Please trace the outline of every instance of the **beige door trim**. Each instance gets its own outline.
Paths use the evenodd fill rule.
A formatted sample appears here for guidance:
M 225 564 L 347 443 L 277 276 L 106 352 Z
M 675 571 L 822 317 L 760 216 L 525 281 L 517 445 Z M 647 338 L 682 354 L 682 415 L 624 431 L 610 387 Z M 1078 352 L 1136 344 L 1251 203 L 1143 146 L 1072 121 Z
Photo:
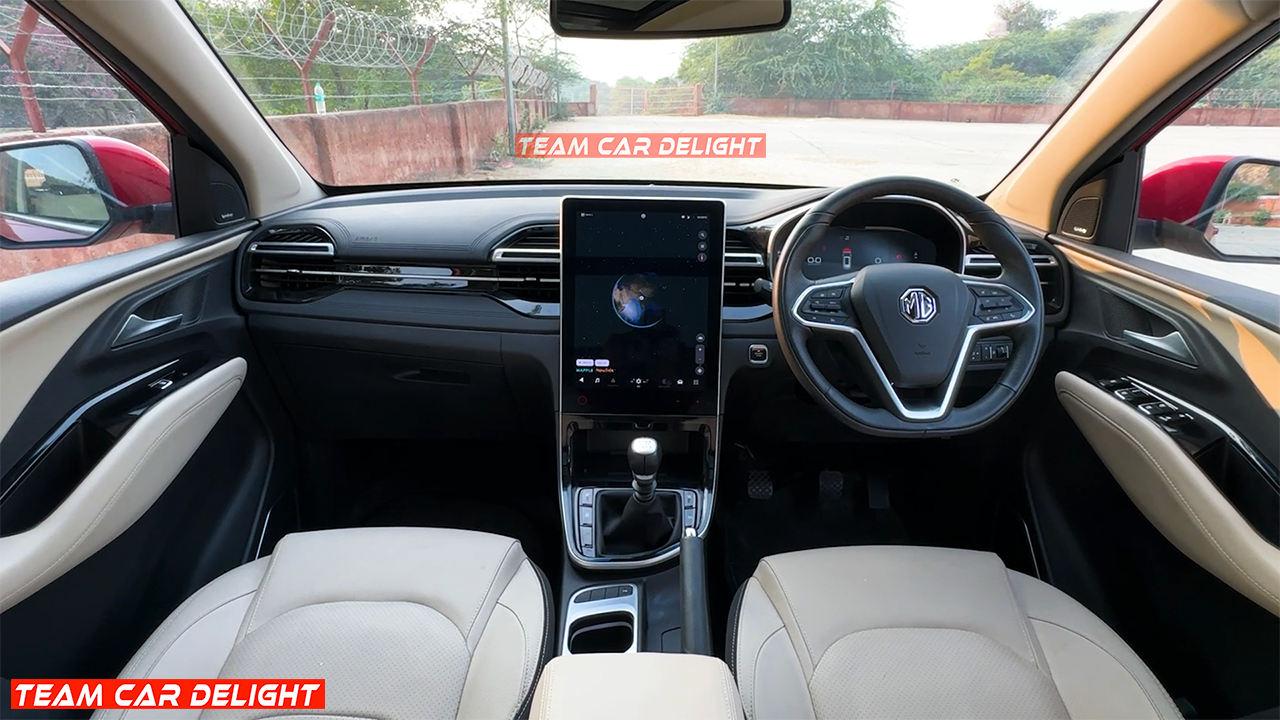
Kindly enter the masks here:
M 181 386 L 141 415 L 75 489 L 49 516 L 30 530 L 0 539 L 0 613 L 21 601 L 100 550 L 140 518 L 177 476 L 223 414 L 242 385 L 248 367 L 242 358 L 234 358 Z
M 1187 557 L 1271 613 L 1280 616 L 1280 550 L 1256 532 L 1187 453 L 1152 420 L 1128 404 L 1072 373 L 1060 372 L 1055 380 L 1059 401 L 1127 495 L 1154 526 Z

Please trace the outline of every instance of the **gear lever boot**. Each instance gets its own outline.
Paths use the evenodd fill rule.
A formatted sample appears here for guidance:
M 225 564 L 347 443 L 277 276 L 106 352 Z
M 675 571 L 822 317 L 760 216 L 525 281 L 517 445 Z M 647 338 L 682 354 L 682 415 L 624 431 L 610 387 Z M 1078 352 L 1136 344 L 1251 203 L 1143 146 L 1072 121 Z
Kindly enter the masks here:
M 659 493 L 656 488 L 656 477 L 661 459 L 661 449 L 654 438 L 641 437 L 634 439 L 628 451 L 628 460 L 633 476 L 632 491 L 608 490 L 598 494 L 597 516 L 601 524 L 600 551 L 602 556 L 620 556 L 640 554 L 656 550 L 678 540 L 679 495 L 672 493 Z

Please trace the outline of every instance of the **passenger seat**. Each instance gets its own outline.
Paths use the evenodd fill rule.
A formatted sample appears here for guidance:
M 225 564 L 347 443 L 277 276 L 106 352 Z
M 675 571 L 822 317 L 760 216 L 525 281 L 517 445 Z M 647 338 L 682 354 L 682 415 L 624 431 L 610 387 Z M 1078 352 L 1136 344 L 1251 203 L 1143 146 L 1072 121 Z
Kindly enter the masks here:
M 300 533 L 284 537 L 273 555 L 232 570 L 198 591 L 174 612 L 147 641 L 121 674 L 121 678 L 325 678 L 326 715 L 354 718 L 511 718 L 525 716 L 539 673 L 552 654 L 552 604 L 548 582 L 514 539 L 471 531 L 417 528 L 366 528 Z M 99 711 L 94 718 L 147 717 L 152 711 Z M 200 711 L 165 711 L 165 717 L 198 716 Z M 249 711 L 263 716 L 280 711 Z

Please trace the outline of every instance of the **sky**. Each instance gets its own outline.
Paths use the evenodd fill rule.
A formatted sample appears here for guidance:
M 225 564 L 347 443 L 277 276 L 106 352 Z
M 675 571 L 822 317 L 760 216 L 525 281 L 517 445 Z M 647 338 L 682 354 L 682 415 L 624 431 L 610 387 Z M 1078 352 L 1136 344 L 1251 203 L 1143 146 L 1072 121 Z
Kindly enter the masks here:
M 559 50 L 573 53 L 584 75 L 591 79 L 612 83 L 622 76 L 642 76 L 652 81 L 676 73 L 686 40 L 596 40 L 577 38 L 559 38 Z M 902 22 L 904 39 L 913 49 L 982 39 L 995 20 L 994 8 L 999 0 L 897 0 L 897 13 Z M 1145 8 L 1152 4 L 1150 0 L 1037 0 L 1037 6 L 1058 11 L 1056 22 L 1094 12 L 1123 11 Z

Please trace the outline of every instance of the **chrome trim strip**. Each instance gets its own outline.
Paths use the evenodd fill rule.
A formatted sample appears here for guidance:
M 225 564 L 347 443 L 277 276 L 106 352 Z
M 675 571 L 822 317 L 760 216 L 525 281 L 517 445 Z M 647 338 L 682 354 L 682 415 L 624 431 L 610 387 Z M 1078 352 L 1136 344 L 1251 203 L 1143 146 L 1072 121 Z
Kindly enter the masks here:
M 558 248 L 525 248 L 512 247 L 508 248 L 497 248 L 492 252 L 492 262 L 512 262 L 558 264 L 560 252 Z
M 968 324 L 963 342 L 944 390 L 942 401 L 936 405 L 910 409 L 902 401 L 859 328 L 825 323 L 817 323 L 806 320 L 800 314 L 799 309 L 806 298 L 815 290 L 844 287 L 852 288 L 857 276 L 851 280 L 816 284 L 809 287 L 803 292 L 791 308 L 792 319 L 807 327 L 827 331 L 847 332 L 853 335 L 871 364 L 877 379 L 891 400 L 899 417 L 908 421 L 925 422 L 943 419 L 952 409 L 974 340 L 993 331 L 1011 328 L 1023 324 L 1035 315 L 1034 306 L 1020 293 L 1005 284 L 959 276 L 967 286 L 984 286 L 995 287 L 1010 293 L 1021 301 L 1028 310 L 1020 319 L 987 324 Z
M 1177 396 L 1131 376 L 1125 376 L 1128 381 L 1176 407 L 1180 407 L 1204 419 L 1216 427 L 1254 463 L 1256 467 L 1271 484 L 1280 490 L 1280 480 L 1275 469 L 1268 460 L 1231 427 L 1223 421 L 1199 407 Z
M 759 253 L 727 252 L 724 255 L 724 265 L 727 267 L 731 266 L 736 267 L 765 267 L 765 260 L 763 255 Z
M 331 257 L 335 254 L 335 247 L 333 243 L 320 242 L 314 243 L 293 243 L 262 241 L 255 241 L 248 246 L 247 252 L 255 254 L 288 255 L 309 255 L 313 256 L 320 255 Z
M 966 269 L 973 267 L 1001 267 L 999 262 L 993 254 L 977 253 L 966 255 L 964 259 L 964 265 Z M 1050 268 L 1057 267 L 1059 263 L 1054 256 L 1045 254 L 1032 254 L 1031 256 L 1034 266 L 1038 268 Z

